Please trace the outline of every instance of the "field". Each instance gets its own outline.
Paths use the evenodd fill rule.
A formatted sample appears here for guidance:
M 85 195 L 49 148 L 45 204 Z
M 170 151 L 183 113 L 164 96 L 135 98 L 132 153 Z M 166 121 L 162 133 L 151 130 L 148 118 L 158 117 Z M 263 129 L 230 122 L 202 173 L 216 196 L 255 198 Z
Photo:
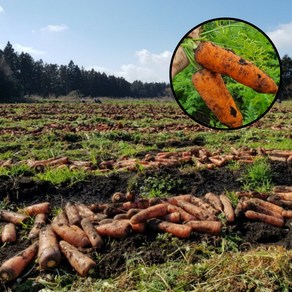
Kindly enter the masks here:
M 0 209 L 16 211 L 32 204 L 47 201 L 51 204 L 50 220 L 69 202 L 89 204 L 109 203 L 114 192 L 133 193 L 137 200 L 155 198 L 164 199 L 182 194 L 202 197 L 210 191 L 218 195 L 225 193 L 236 208 L 241 193 L 266 199 L 274 194 L 277 186 L 292 187 L 292 102 L 288 101 L 275 104 L 266 116 L 249 127 L 233 131 L 226 130 L 218 131 L 206 128 L 190 120 L 174 101 L 157 101 L 117 100 L 103 100 L 102 104 L 70 103 L 0 104 Z M 287 217 L 281 227 L 275 226 L 239 215 L 230 224 L 222 213 L 217 216 L 223 224 L 222 233 L 218 235 L 193 232 L 189 238 L 181 239 L 169 234 L 146 229 L 142 234 L 133 232 L 125 238 L 117 239 L 105 236 L 102 248 L 82 250 L 97 263 L 97 270 L 88 277 L 79 277 L 63 256 L 60 266 L 44 271 L 38 271 L 38 264 L 31 263 L 17 280 L 0 284 L 1 291 L 70 291 L 261 291 L 289 291 L 292 286 L 292 220 Z M 0 264 L 29 245 L 28 233 L 34 223 L 31 217 L 29 223 L 17 226 L 17 243 L 2 243 L 0 250 Z M 287 201 L 283 208 L 288 210 L 292 207 Z M 5 222 L 0 222 L 1 229 Z

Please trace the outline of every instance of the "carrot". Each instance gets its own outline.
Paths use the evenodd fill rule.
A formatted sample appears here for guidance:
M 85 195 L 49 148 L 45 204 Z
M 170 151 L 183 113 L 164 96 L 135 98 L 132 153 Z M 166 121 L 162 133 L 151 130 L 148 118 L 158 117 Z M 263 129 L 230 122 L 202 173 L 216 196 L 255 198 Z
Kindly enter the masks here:
M 95 227 L 98 234 L 99 234 L 102 236 L 107 236 L 115 238 L 123 238 L 127 236 L 130 232 L 131 230 L 131 226 L 128 220 L 114 220 L 113 222 L 100 225 L 99 225 Z
M 267 201 L 274 204 L 284 208 L 292 208 L 292 201 L 288 200 L 283 200 L 277 195 L 272 195 L 268 197 Z
M 39 234 L 39 243 L 38 258 L 39 266 L 40 270 L 43 270 L 57 266 L 60 262 L 61 260 L 61 256 L 57 240 L 56 235 L 53 230 L 51 225 L 47 225 L 43 228 L 42 228 Z
M 156 205 L 147 208 L 140 212 L 135 215 L 130 219 L 131 223 L 135 224 L 145 222 L 150 218 L 161 217 L 167 214 L 167 204 L 163 203 Z
M 65 211 L 68 218 L 69 224 L 70 225 L 74 225 L 79 224 L 81 220 L 81 216 L 80 216 L 77 208 L 73 203 L 69 202 L 67 202 L 65 206 Z
M 33 226 L 29 233 L 28 238 L 28 239 L 32 240 L 38 237 L 41 229 L 46 225 L 46 215 L 44 214 L 37 214 L 35 217 L 34 225 Z
M 205 197 L 210 204 L 217 210 L 221 212 L 223 212 L 222 205 L 222 204 L 218 196 L 211 192 L 205 194 Z
M 26 220 L 28 219 L 28 216 L 11 211 L 5 210 L 0 210 L 0 220 L 12 223 L 16 225 L 20 225 L 21 224 Z
M 190 226 L 192 230 L 193 231 L 201 233 L 207 233 L 213 235 L 218 235 L 221 233 L 222 229 L 222 223 L 219 221 L 199 221 L 193 220 L 188 222 L 187 221 L 186 225 Z
M 96 248 L 100 248 L 103 244 L 103 241 L 101 237 L 97 232 L 94 226 L 88 218 L 83 218 L 81 222 L 81 225 L 89 240 L 92 246 Z
M 283 208 L 277 205 L 260 199 L 256 198 L 252 198 L 251 200 L 250 198 L 250 201 L 255 203 L 256 204 L 272 211 L 276 212 L 280 214 L 282 214 Z
M 130 222 L 130 219 L 129 222 L 133 231 L 133 232 L 138 233 L 144 233 L 146 228 L 146 223 L 140 223 L 134 224 Z
M 173 205 L 177 205 L 177 201 L 180 200 L 181 200 L 189 202 L 191 201 L 191 198 L 192 196 L 188 194 L 184 195 L 180 195 L 168 198 L 167 201 L 169 203 Z
M 128 213 L 121 213 L 123 214 L 118 214 L 113 217 L 114 220 L 127 219 L 129 218 L 127 214 Z
M 174 223 L 181 223 L 182 219 L 180 213 L 178 212 L 175 212 L 167 214 L 165 216 L 161 217 L 161 220 Z
M 250 210 L 249 210 L 245 212 L 245 216 L 249 219 L 254 220 L 258 220 L 274 226 L 281 227 L 283 227 L 284 224 L 284 220 L 283 219 L 268 215 L 257 212 Z
M 59 236 L 64 240 L 77 247 L 85 247 L 90 245 L 89 239 L 87 237 L 83 230 L 77 229 L 72 224 L 71 226 L 60 224 L 52 223 L 52 227 L 55 233 Z
M 16 234 L 16 228 L 15 224 L 11 223 L 8 223 L 4 225 L 2 229 L 1 239 L 3 243 L 5 242 L 10 243 L 15 242 L 17 237 Z
M 113 203 L 126 201 L 126 198 L 125 194 L 124 194 L 120 192 L 117 192 L 112 195 L 111 200 Z
M 280 197 L 281 199 L 289 201 L 292 201 L 292 192 L 283 192 L 285 193 L 281 192 L 277 192 L 276 195 Z
M 100 225 L 101 225 L 114 222 L 115 220 L 112 218 L 104 218 L 106 219 L 103 219 L 97 223 Z
M 148 207 L 149 207 L 149 200 L 145 199 L 141 199 L 141 200 L 133 202 L 129 201 L 124 203 L 122 203 L 122 209 L 126 211 L 128 211 L 130 209 L 135 208 L 144 209 Z
M 125 195 L 125 200 L 128 201 L 134 201 L 135 197 L 135 194 L 131 192 L 127 192 Z
M 64 211 L 61 212 L 55 217 L 54 218 L 52 222 L 52 223 L 60 225 L 69 225 L 69 222 L 67 217 Z
M 192 230 L 189 226 L 181 224 L 178 224 L 170 222 L 164 221 L 157 219 L 150 219 L 147 224 L 150 228 L 154 230 L 166 232 L 171 234 L 177 237 L 182 238 L 189 238 Z
M 80 216 L 83 218 L 94 217 L 95 213 L 89 208 L 84 204 L 80 203 L 76 204 L 75 203 L 75 207 L 76 207 L 78 211 Z
M 223 206 L 223 213 L 224 213 L 226 218 L 228 222 L 234 222 L 235 216 L 233 207 L 230 200 L 229 199 L 226 195 L 222 194 L 219 197 L 220 200 Z
M 95 272 L 96 268 L 96 263 L 90 258 L 77 250 L 78 249 L 67 242 L 63 240 L 59 242 L 59 244 L 61 251 L 65 256 L 68 260 L 71 265 L 80 275 L 84 277 L 89 275 Z
M 38 250 L 38 242 L 36 242 L 31 245 L 13 257 L 4 262 L 0 268 L 0 278 L 4 281 L 10 281 L 16 279 L 24 270 L 32 260 L 36 257 Z
M 185 210 L 187 212 L 191 214 L 196 218 L 200 220 L 209 220 L 210 216 L 210 214 L 205 210 L 193 204 L 186 201 L 178 201 L 178 206 Z
M 129 209 L 126 214 L 127 214 L 127 218 L 130 218 L 136 214 L 143 210 L 144 209 L 133 208 L 131 209 Z
M 287 219 L 292 219 L 292 210 L 283 210 L 282 212 L 282 216 Z
M 189 61 L 185 54 L 185 53 L 182 47 L 180 46 L 179 46 L 175 53 L 172 63 L 171 74 L 172 79 L 177 73 L 178 73 L 188 66 L 189 65 Z
M 282 219 L 283 218 L 282 213 L 279 213 L 272 210 L 264 207 L 255 203 L 254 201 L 250 200 L 248 202 L 247 200 L 243 206 L 245 209 L 246 210 L 250 210 L 258 212 L 264 214 L 268 215 Z
M 196 219 L 196 217 L 187 212 L 181 208 L 180 207 L 169 204 L 167 207 L 167 211 L 170 213 L 177 212 L 179 213 L 183 221 L 187 222 L 188 221 Z
M 220 74 L 211 71 L 207 69 L 203 69 L 196 72 L 192 77 L 192 81 L 194 86 L 208 107 L 215 115 L 221 123 L 231 128 L 236 128 L 242 126 L 243 119 L 242 115 L 238 109 L 235 102 L 233 98 L 227 89 L 222 78 Z
M 47 214 L 49 212 L 50 208 L 50 203 L 48 202 L 42 202 L 44 203 L 40 203 L 29 206 L 22 209 L 20 211 L 29 216 L 34 216 L 38 214 Z
M 191 203 L 201 208 L 206 210 L 207 211 L 212 215 L 215 215 L 218 214 L 219 211 L 214 208 L 208 203 L 204 202 L 201 198 L 193 197 L 191 199 Z M 216 217 L 214 216 L 214 221 L 216 221 Z
M 195 51 L 195 58 L 196 62 L 205 68 L 217 73 L 229 76 L 240 83 L 245 85 L 253 89 L 258 92 L 263 93 L 277 93 L 278 87 L 274 81 L 265 73 L 250 62 L 245 60 L 230 50 L 227 50 L 214 44 L 210 42 L 201 42 Z

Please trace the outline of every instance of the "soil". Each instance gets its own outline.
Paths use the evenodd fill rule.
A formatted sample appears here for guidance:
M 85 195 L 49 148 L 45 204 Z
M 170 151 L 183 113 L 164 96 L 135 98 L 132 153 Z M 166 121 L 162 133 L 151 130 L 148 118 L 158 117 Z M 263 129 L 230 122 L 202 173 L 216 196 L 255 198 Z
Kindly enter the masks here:
M 149 178 L 170 180 L 167 190 L 170 195 L 189 193 L 199 196 L 211 191 L 217 194 L 226 191 L 236 191 L 242 189 L 238 178 L 242 169 L 233 172 L 227 167 L 218 168 L 210 170 L 206 169 L 197 171 L 173 167 L 169 168 L 165 167 L 157 170 L 149 170 L 137 173 L 133 172 L 119 173 L 89 177 L 86 181 L 77 183 L 72 186 L 65 185 L 57 187 L 47 182 L 37 182 L 28 176 L 13 178 L 4 176 L 0 177 L 0 200 L 7 198 L 15 209 L 20 206 L 47 200 L 54 206 L 63 206 L 68 201 L 87 203 L 108 202 L 112 194 L 117 191 L 125 192 L 129 190 L 137 194 L 141 192 Z M 145 264 L 160 264 L 172 259 L 177 259 L 182 256 L 180 252 L 176 252 L 178 245 L 172 245 L 170 240 L 162 241 L 157 238 L 157 233 L 148 232 L 144 235 L 133 234 L 122 240 L 106 240 L 105 246 L 97 253 L 91 254 L 98 264 L 99 268 L 95 276 L 99 278 L 106 278 L 118 276 L 127 267 L 129 257 L 133 260 L 133 256 L 138 254 Z M 250 222 L 243 218 L 237 218 L 235 224 L 227 228 L 226 234 L 236 232 L 242 239 L 241 246 L 243 250 L 261 244 L 277 244 L 292 249 L 292 233 L 291 228 L 292 220 L 288 220 L 283 228 L 274 227 L 260 222 Z M 278 184 L 292 185 L 291 178 L 291 170 L 285 165 L 277 162 L 272 164 L 272 170 L 274 174 L 273 183 Z M 28 241 L 19 239 L 17 244 L 1 246 L 0 262 L 8 258 L 29 245 Z M 187 241 L 194 243 L 206 240 L 215 246 L 219 238 L 215 236 L 194 234 L 189 240 L 178 240 L 183 243 Z M 68 265 L 64 264 L 63 270 L 71 272 L 72 270 Z M 36 269 L 32 269 L 32 273 L 36 273 Z

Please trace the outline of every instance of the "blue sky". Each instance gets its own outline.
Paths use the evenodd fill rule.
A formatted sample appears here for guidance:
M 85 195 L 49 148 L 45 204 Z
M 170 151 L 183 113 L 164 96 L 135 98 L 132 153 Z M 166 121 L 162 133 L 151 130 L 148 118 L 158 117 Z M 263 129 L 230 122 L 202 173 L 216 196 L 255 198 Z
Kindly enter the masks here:
M 220 17 L 233 17 L 242 19 L 252 23 L 267 33 L 271 38 L 278 49 L 281 56 L 287 54 L 292 57 L 292 0 L 286 0 L 247 0 L 243 1 L 227 0 L 216 1 L 216 0 L 193 1 L 187 0 L 126 0 L 122 1 L 78 0 L 0 0 L 0 46 L 2 50 L 9 40 L 17 51 L 25 51 L 31 54 L 35 60 L 42 59 L 47 63 L 68 64 L 71 59 L 78 65 L 87 69 L 92 68 L 122 77 L 130 81 L 137 79 L 144 81 L 169 81 L 168 76 L 169 64 L 172 53 L 183 35 L 193 27 L 209 19 Z

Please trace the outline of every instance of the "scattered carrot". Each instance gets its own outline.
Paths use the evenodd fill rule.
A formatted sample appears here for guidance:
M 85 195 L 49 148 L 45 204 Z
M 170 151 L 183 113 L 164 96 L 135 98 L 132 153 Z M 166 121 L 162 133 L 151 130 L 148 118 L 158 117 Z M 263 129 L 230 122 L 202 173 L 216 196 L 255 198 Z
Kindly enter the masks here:
M 219 197 L 220 200 L 223 206 L 223 212 L 225 215 L 228 222 L 234 222 L 235 216 L 233 207 L 230 200 L 229 199 L 225 194 L 221 194 Z
M 89 240 L 92 246 L 96 248 L 100 248 L 103 244 L 103 241 L 101 237 L 96 230 L 94 226 L 88 218 L 83 218 L 81 222 L 81 225 Z
M 2 229 L 1 239 L 3 243 L 5 242 L 10 243 L 15 242 L 17 238 L 16 233 L 16 228 L 15 224 L 11 223 L 8 223 L 4 225 Z
M 200 198 L 196 197 L 192 197 L 191 199 L 191 203 L 207 211 L 212 215 L 215 215 L 218 214 L 219 211 L 212 207 L 209 203 L 205 202 Z M 214 221 L 216 221 L 216 217 L 214 216 Z
M 131 223 L 135 224 L 145 222 L 149 219 L 157 217 L 161 217 L 167 214 L 167 204 L 163 203 L 157 205 L 155 205 L 143 210 L 132 217 L 131 218 Z
M 43 228 L 42 228 L 39 234 L 39 243 L 38 258 L 39 266 L 40 270 L 43 270 L 57 266 L 60 262 L 61 260 L 61 256 L 56 236 L 51 226 L 52 225 L 47 225 Z
M 209 220 L 210 218 L 210 214 L 205 210 L 193 204 L 186 201 L 179 200 L 178 202 L 178 206 L 185 210 L 187 212 L 191 214 L 196 218 L 200 220 Z
M 243 117 L 238 108 L 233 98 L 227 89 L 223 80 L 220 74 L 211 71 L 207 69 L 203 69 L 196 72 L 192 77 L 192 81 L 194 86 L 208 107 L 215 115 L 221 123 L 231 128 L 236 128 L 242 126 Z
M 61 212 L 55 217 L 54 218 L 52 222 L 52 223 L 60 225 L 69 225 L 69 222 L 67 217 L 64 211 Z
M 210 204 L 217 210 L 221 212 L 223 212 L 222 205 L 222 204 L 218 196 L 211 192 L 207 192 L 209 193 L 205 194 L 205 197 Z
M 115 238 L 123 238 L 127 236 L 130 232 L 131 230 L 131 226 L 128 220 L 115 220 L 112 222 L 96 226 L 96 231 L 102 236 L 107 236 Z
M 287 219 L 292 219 L 292 210 L 283 210 L 282 212 L 282 216 Z
M 177 212 L 179 213 L 183 221 L 186 222 L 191 220 L 195 220 L 196 218 L 196 217 L 187 212 L 183 209 L 177 206 L 169 204 L 167 207 L 167 211 L 170 213 Z
M 65 256 L 68 260 L 71 265 L 80 275 L 84 277 L 89 275 L 95 272 L 96 268 L 96 263 L 90 258 L 77 250 L 78 249 L 67 242 L 63 240 L 59 242 L 59 244 L 61 251 Z
M 49 212 L 50 208 L 50 203 L 48 202 L 42 202 L 44 203 L 33 204 L 35 205 L 27 206 L 20 211 L 29 216 L 34 216 L 38 214 L 47 214 Z
M 41 229 L 46 225 L 46 215 L 44 214 L 37 214 L 35 217 L 34 225 L 33 226 L 29 233 L 28 238 L 28 239 L 32 240 L 38 237 Z
M 127 214 L 128 213 L 121 213 L 123 214 L 118 214 L 113 217 L 114 220 L 124 219 L 128 219 L 129 218 Z
M 250 210 L 249 210 L 245 212 L 245 215 L 248 219 L 253 220 L 258 220 L 274 226 L 281 227 L 283 227 L 284 223 L 284 220 L 276 217 L 264 214 Z
M 13 257 L 9 259 L 2 264 L 0 268 L 0 278 L 4 281 L 10 281 L 16 279 L 24 270 L 32 260 L 36 257 L 38 250 L 38 242 L 35 242 L 24 250 Z
M 217 73 L 229 76 L 235 80 L 253 89 L 258 92 L 263 93 L 277 93 L 278 87 L 271 77 L 269 76 L 253 64 L 236 55 L 233 51 L 225 49 L 214 44 L 210 42 L 201 42 L 195 51 L 195 58 L 198 63 L 205 68 Z
M 260 206 L 262 206 L 262 207 L 278 213 L 281 214 L 282 214 L 283 208 L 277 205 L 270 202 L 265 201 L 257 198 L 254 198 L 250 199 L 251 201 Z
M 143 210 L 144 209 L 133 208 L 131 209 L 129 209 L 126 214 L 127 214 L 127 218 L 130 218 L 136 214 Z
M 149 200 L 145 199 L 143 200 L 141 200 L 133 202 L 127 201 L 129 202 L 122 203 L 122 209 L 126 211 L 128 211 L 130 209 L 137 208 L 141 209 L 145 209 L 145 208 L 149 207 Z
M 83 218 L 91 218 L 89 219 L 94 220 L 95 214 L 93 211 L 84 204 L 80 203 L 76 204 L 75 205 L 76 209 L 77 208 L 79 215 Z
M 284 199 L 282 200 L 292 201 L 292 192 L 277 192 L 276 195 L 282 199 Z
M 80 216 L 77 208 L 73 203 L 69 202 L 67 202 L 64 209 L 65 209 L 66 214 L 70 225 L 74 225 L 79 224 L 81 220 L 81 216 Z
M 207 233 L 213 235 L 218 235 L 221 233 L 222 229 L 222 223 L 219 221 L 201 221 L 193 220 L 188 222 L 187 221 L 186 225 L 190 226 L 192 230 L 193 231 L 201 233 Z
M 16 225 L 20 225 L 21 224 L 26 220 L 28 219 L 28 216 L 18 213 L 12 211 L 4 210 L 0 210 L 0 220 L 12 223 Z
M 169 233 L 177 237 L 182 238 L 189 238 L 191 234 L 192 229 L 189 226 L 181 224 L 178 224 L 170 222 L 164 221 L 157 219 L 152 219 L 148 221 L 148 226 L 152 229 Z
M 126 201 L 126 197 L 125 194 L 124 194 L 120 192 L 117 192 L 113 194 L 111 198 L 111 201 L 114 203 Z
M 167 214 L 165 216 L 161 217 L 161 220 L 174 223 L 181 223 L 182 219 L 180 213 L 178 212 L 175 212 Z

